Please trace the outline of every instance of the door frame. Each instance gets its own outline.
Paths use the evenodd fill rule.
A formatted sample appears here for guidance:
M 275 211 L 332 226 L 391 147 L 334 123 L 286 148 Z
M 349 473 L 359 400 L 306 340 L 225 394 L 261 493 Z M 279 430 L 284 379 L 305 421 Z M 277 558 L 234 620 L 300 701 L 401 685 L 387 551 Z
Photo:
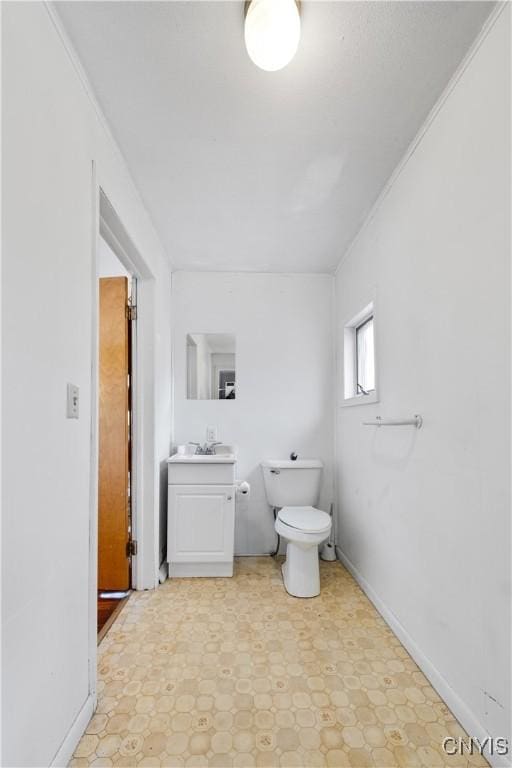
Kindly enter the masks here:
M 159 526 L 159 471 L 157 467 L 155 441 L 156 427 L 155 388 L 155 284 L 154 275 L 132 240 L 98 180 L 97 167 L 93 160 L 92 168 L 91 297 L 91 417 L 89 543 L 89 691 L 95 708 L 97 693 L 97 583 L 98 549 L 99 383 L 99 296 L 98 253 L 100 236 L 104 239 L 137 281 L 137 321 L 132 340 L 132 417 L 133 421 L 132 460 L 132 519 L 133 535 L 138 545 L 137 555 L 132 558 L 132 590 L 154 589 L 158 584 L 159 558 L 158 546 Z
M 158 566 L 155 562 L 155 530 L 147 524 L 142 510 L 152 510 L 155 504 L 154 465 L 154 426 L 155 422 L 153 333 L 154 325 L 154 277 L 133 243 L 116 212 L 101 187 L 99 193 L 99 222 L 98 235 L 104 239 L 124 266 L 136 280 L 137 302 L 137 320 L 132 327 L 132 457 L 132 475 L 131 480 L 132 502 L 132 538 L 137 541 L 138 548 L 137 555 L 133 556 L 131 574 L 132 588 L 138 590 L 156 587 Z

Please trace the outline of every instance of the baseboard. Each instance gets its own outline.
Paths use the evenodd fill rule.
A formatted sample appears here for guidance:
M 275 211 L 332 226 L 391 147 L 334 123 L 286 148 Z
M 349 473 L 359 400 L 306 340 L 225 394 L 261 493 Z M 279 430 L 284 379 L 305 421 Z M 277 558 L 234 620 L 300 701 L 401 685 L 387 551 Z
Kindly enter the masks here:
M 51 763 L 52 768 L 64 768 L 68 765 L 79 742 L 94 712 L 96 703 L 94 695 L 90 694 L 79 712 L 72 725 L 62 744 Z
M 249 558 L 272 557 L 272 554 L 268 552 L 264 552 L 262 553 L 235 553 L 234 555 L 235 559 L 238 558 Z
M 338 558 L 351 574 L 373 604 L 376 609 L 400 641 L 428 679 L 434 688 L 469 735 L 478 738 L 480 742 L 489 736 L 488 732 L 432 663 L 424 654 L 394 614 L 386 606 L 371 586 L 342 551 L 339 546 L 336 546 L 336 553 Z M 510 768 L 511 764 L 509 756 L 491 755 L 485 753 L 485 757 L 493 768 Z
M 172 578 L 215 577 L 233 577 L 233 560 L 226 562 L 218 562 L 176 563 L 170 562 L 168 578 Z

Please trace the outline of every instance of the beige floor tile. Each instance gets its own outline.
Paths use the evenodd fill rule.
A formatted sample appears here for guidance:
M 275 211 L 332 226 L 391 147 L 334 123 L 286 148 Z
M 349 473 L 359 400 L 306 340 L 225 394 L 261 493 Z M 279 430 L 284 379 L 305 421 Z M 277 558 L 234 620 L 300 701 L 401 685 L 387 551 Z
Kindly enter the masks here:
M 443 738 L 464 734 L 459 724 L 346 570 L 338 563 L 321 563 L 322 593 L 311 601 L 292 598 L 284 591 L 277 562 L 270 558 L 238 558 L 233 579 L 171 579 L 154 592 L 134 593 L 99 648 L 98 679 L 98 708 L 76 750 L 71 766 L 157 766 L 168 768 L 295 768 L 370 768 L 434 768 L 466 766 L 467 760 L 442 753 Z M 481 757 L 472 757 L 471 766 L 488 765 Z

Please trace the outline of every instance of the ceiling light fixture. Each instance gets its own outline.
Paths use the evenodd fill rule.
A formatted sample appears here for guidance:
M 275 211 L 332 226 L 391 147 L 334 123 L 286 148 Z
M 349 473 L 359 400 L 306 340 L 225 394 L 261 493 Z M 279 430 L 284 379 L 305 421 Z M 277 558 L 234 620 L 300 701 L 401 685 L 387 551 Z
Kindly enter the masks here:
M 295 0 L 249 0 L 245 5 L 245 23 L 244 34 L 247 51 L 252 61 L 260 68 L 267 71 L 278 71 L 287 65 L 295 55 L 299 44 L 301 27 L 300 22 L 299 3 Z

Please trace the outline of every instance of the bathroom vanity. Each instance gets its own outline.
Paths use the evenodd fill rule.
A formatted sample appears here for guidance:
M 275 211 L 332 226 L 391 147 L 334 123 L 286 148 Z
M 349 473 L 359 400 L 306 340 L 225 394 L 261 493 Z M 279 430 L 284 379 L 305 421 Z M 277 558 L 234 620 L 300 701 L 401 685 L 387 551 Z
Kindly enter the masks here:
M 211 577 L 233 576 L 235 503 L 235 472 L 236 458 L 235 453 L 224 451 L 207 455 L 173 455 L 168 460 L 168 535 L 167 558 L 169 565 L 169 577 Z

